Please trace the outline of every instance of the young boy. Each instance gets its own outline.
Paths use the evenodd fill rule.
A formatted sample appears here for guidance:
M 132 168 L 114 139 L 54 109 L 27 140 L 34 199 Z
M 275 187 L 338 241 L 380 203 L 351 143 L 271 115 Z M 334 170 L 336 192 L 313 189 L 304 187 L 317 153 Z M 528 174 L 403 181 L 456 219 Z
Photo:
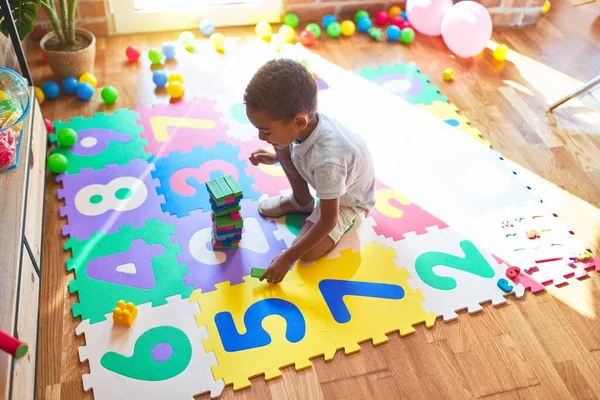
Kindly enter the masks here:
M 263 216 L 276 218 L 290 213 L 305 213 L 310 215 L 292 246 L 274 259 L 260 280 L 266 279 L 271 283 L 280 283 L 291 266 L 298 260 L 309 262 L 331 252 L 360 212 L 368 213 L 374 205 L 375 175 L 371 156 L 363 139 L 339 123 L 317 111 L 317 87 L 315 79 L 305 67 L 296 61 L 285 59 L 268 61 L 256 73 L 247 86 L 244 97 L 247 115 L 250 121 L 258 130 L 259 138 L 275 147 L 275 154 L 262 149 L 255 151 L 250 157 L 250 162 L 255 165 L 280 163 L 291 185 L 293 195 L 268 198 L 259 204 L 259 211 Z M 314 188 L 319 201 L 316 207 L 308 185 Z

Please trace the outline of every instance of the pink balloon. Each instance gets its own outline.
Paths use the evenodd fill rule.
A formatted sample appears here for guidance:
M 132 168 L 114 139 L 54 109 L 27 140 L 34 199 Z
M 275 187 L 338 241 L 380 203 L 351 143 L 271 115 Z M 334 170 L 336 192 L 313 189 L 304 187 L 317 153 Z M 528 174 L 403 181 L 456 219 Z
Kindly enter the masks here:
M 431 36 L 439 36 L 441 33 L 441 27 L 443 18 L 453 5 L 453 0 L 408 0 L 406 4 L 406 9 L 408 20 L 416 30 L 423 34 Z
M 442 35 L 446 44 L 451 51 L 458 56 L 466 58 L 475 56 L 485 49 L 487 43 L 490 39 L 492 34 L 492 21 L 488 10 L 480 4 L 473 1 L 461 1 L 453 6 L 445 15 L 442 22 Z

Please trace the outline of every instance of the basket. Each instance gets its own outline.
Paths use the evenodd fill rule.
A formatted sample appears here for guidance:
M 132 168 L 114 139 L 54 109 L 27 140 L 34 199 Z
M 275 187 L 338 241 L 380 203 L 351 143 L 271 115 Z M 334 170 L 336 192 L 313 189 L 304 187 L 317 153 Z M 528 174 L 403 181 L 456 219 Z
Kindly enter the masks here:
M 13 70 L 5 67 L 0 67 L 0 172 L 5 172 L 16 168 L 18 164 L 23 126 L 23 121 L 27 116 L 30 110 L 31 102 L 29 91 L 28 83 L 20 74 Z

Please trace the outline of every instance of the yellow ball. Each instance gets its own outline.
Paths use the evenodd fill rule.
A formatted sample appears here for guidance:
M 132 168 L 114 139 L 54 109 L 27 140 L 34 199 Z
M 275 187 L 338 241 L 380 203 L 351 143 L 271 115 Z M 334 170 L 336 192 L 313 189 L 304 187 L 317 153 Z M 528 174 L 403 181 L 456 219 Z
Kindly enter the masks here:
M 389 17 L 392 18 L 396 16 L 398 16 L 402 13 L 402 9 L 398 6 L 391 6 L 388 12 Z
M 177 82 L 179 82 L 183 84 L 184 82 L 183 76 L 179 73 L 174 72 L 174 73 L 169 74 L 168 79 L 168 83 Z
M 183 44 L 184 48 L 193 47 L 194 42 L 195 40 L 195 36 L 192 32 L 188 31 L 184 31 L 179 35 L 178 40 Z
M 350 36 L 354 34 L 356 29 L 355 23 L 349 20 L 344 20 L 341 24 L 341 31 L 342 35 L 346 36 Z
M 38 101 L 41 105 L 44 102 L 45 98 L 45 96 L 43 92 L 40 87 L 35 87 L 35 93 Z
M 509 48 L 504 44 L 500 44 L 495 48 L 493 52 L 493 56 L 496 60 L 500 61 L 504 61 L 509 52 Z
M 166 90 L 168 94 L 171 98 L 177 99 L 182 97 L 184 93 L 184 89 L 182 83 L 178 81 L 173 81 L 175 82 L 171 82 L 166 86 Z
M 0 101 L 4 101 L 8 99 L 8 98 L 4 90 L 0 90 Z M 36 88 L 37 90 L 37 87 Z
M 446 68 L 443 72 L 442 76 L 445 81 L 450 81 L 453 79 L 455 72 L 452 68 Z
M 542 8 L 542 13 L 545 14 L 550 11 L 551 5 L 551 4 L 549 0 L 546 0 Z
M 262 21 L 264 22 L 260 22 L 256 25 L 255 30 L 256 35 L 262 39 L 267 39 L 271 36 L 272 32 L 272 28 L 270 24 L 267 22 Z
M 209 39 L 215 50 L 219 51 L 223 50 L 225 38 L 223 34 L 219 33 L 213 33 L 210 37 Z
M 87 72 L 83 74 L 82 74 L 79 79 L 79 83 L 89 83 L 92 87 L 96 88 L 97 84 L 97 78 L 91 73 Z
M 278 33 L 271 36 L 271 44 L 277 52 L 281 51 L 284 46 L 285 46 L 286 42 L 285 38 L 282 35 Z
M 294 41 L 295 37 L 295 29 L 287 25 L 283 25 L 279 28 L 278 32 L 284 39 L 286 42 L 290 43 Z

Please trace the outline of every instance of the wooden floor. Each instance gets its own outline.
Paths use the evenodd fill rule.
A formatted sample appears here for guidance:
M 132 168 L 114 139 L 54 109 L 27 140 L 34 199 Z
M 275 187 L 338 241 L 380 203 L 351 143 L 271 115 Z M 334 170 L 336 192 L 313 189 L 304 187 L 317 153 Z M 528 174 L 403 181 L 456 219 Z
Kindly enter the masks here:
M 282 378 L 266 383 L 262 377 L 253 380 L 252 388 L 235 394 L 227 387 L 222 398 L 372 399 L 407 398 L 413 399 L 464 398 L 508 399 L 591 399 L 600 397 L 600 276 L 594 272 L 589 280 L 575 281 L 560 289 L 552 288 L 540 295 L 531 295 L 498 308 L 487 307 L 477 315 L 461 315 L 457 321 L 449 323 L 438 322 L 432 329 L 418 328 L 416 333 L 404 338 L 392 334 L 388 343 L 377 347 L 365 342 L 360 352 L 351 356 L 338 355 L 330 363 L 316 358 L 313 368 L 298 372 L 286 368 Z M 414 61 L 504 155 L 529 170 L 531 183 L 583 239 L 592 244 L 598 255 L 600 236 L 600 114 L 591 111 L 575 100 L 557 111 L 557 126 L 549 126 L 544 112 L 548 105 L 581 83 L 600 73 L 600 2 L 574 9 L 568 1 L 554 1 L 551 13 L 534 28 L 496 30 L 493 39 L 514 49 L 510 59 L 503 64 L 493 63 L 490 50 L 473 62 L 454 60 L 439 39 L 420 38 L 409 48 L 373 42 L 363 36 L 336 41 L 323 39 L 315 50 L 344 68 L 357 69 L 402 61 Z M 78 299 L 68 293 L 63 244 L 55 183 L 48 178 L 46 194 L 38 388 L 39 399 L 91 399 L 91 393 L 82 393 L 81 375 L 88 371 L 87 365 L 78 363 L 77 348 L 85 341 L 74 334 L 78 322 L 71 317 L 70 305 Z M 123 48 L 132 43 L 147 48 L 175 38 L 175 33 L 98 39 L 96 75 L 101 83 L 113 83 L 121 92 L 119 107 L 130 107 L 152 101 L 154 95 L 150 79 L 140 78 L 138 69 L 123 65 Z M 77 115 L 89 116 L 104 108 L 97 102 L 83 103 L 63 98 L 43 105 L 43 111 L 50 119 L 65 119 Z M 34 78 L 39 85 L 51 76 L 49 68 L 42 65 L 38 53 L 30 49 L 29 57 Z M 456 69 L 456 80 L 450 84 L 441 81 L 441 73 L 446 66 Z M 251 34 L 252 28 L 224 30 L 228 35 Z

